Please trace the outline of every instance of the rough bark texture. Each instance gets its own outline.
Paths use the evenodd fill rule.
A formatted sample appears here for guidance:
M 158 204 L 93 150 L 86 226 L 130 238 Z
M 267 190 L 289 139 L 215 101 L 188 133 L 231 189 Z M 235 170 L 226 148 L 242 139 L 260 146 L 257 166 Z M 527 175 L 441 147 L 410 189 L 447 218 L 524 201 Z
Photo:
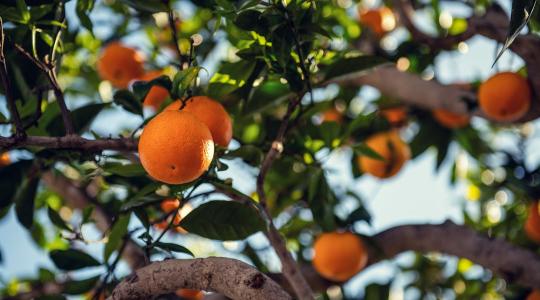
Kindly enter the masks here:
M 139 299 L 150 299 L 155 296 L 166 293 L 172 293 L 181 288 L 187 288 L 217 292 L 233 299 L 242 299 L 259 300 L 273 299 L 277 300 L 286 299 L 292 299 L 281 287 L 267 276 L 250 266 L 240 261 L 228 258 L 212 257 L 201 259 L 169 260 L 154 263 L 138 270 L 133 274 L 125 279 L 117 286 L 108 300 Z

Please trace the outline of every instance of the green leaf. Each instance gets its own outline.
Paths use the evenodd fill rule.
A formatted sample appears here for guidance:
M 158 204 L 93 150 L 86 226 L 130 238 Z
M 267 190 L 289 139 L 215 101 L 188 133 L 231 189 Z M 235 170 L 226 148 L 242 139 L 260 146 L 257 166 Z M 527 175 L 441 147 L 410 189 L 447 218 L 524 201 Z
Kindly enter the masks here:
M 160 0 L 120 0 L 135 9 L 140 11 L 152 13 L 163 12 L 167 12 L 169 9 L 168 5 L 165 4 L 164 1 Z
M 253 93 L 248 102 L 244 108 L 244 114 L 251 114 L 262 111 L 268 108 L 272 107 L 281 103 L 288 99 L 292 94 L 288 85 L 275 81 L 267 81 L 256 88 Z
M 362 205 L 350 213 L 346 220 L 346 223 L 350 224 L 354 224 L 356 222 L 360 221 L 364 221 L 368 223 L 369 225 L 371 222 L 371 215 L 363 205 Z
M 160 242 L 158 242 L 154 244 L 156 247 L 160 248 L 169 252 L 173 252 L 184 253 L 194 257 L 194 254 L 188 249 L 180 245 L 172 243 Z
M 266 225 L 254 208 L 247 204 L 229 201 L 210 201 L 199 206 L 181 220 L 180 226 L 189 232 L 211 239 L 218 240 L 242 240 L 259 231 L 264 231 Z
M 68 281 L 64 284 L 63 293 L 71 295 L 80 295 L 86 293 L 90 291 L 95 287 L 98 282 L 100 278 L 99 274 L 98 276 L 97 276 L 82 280 L 72 280 Z
M 83 224 L 87 223 L 91 221 L 90 219 L 94 210 L 95 207 L 92 205 L 88 206 L 87 206 L 83 209 L 82 216 L 82 224 Z
M 17 192 L 19 186 L 21 186 L 23 174 L 25 174 L 32 163 L 30 160 L 22 160 L 1 168 L 0 169 L 0 209 L 6 208 L 15 200 L 15 196 Z
M 34 202 L 39 182 L 39 177 L 34 177 L 25 179 L 22 185 L 17 192 L 15 199 L 15 209 L 17 218 L 20 223 L 25 227 L 29 229 L 33 226 L 34 210 Z
M 385 59 L 380 57 L 374 56 L 363 55 L 354 57 L 342 58 L 334 62 L 330 65 L 322 69 L 325 74 L 325 80 L 328 80 L 347 75 L 364 71 L 368 70 L 374 67 L 389 62 Z
M 133 92 L 136 98 L 138 103 L 142 103 L 153 86 L 160 86 L 168 90 L 170 90 L 172 86 L 172 83 L 169 77 L 165 75 L 163 75 L 149 81 L 138 81 L 134 82 L 132 86 Z
M 108 241 L 104 248 L 103 261 L 107 262 L 113 252 L 119 248 L 123 240 L 124 235 L 127 233 L 130 218 L 130 214 L 120 216 L 120 217 L 113 226 L 110 234 L 108 238 Z
M 254 9 L 248 9 L 239 13 L 236 17 L 234 21 L 234 24 L 240 28 L 247 31 L 255 31 L 256 29 L 259 25 L 261 21 L 260 18 L 262 14 L 262 13 Z
M 110 173 L 124 177 L 133 177 L 142 176 L 146 174 L 146 172 L 142 166 L 141 164 L 130 164 L 112 163 L 108 163 L 102 168 L 106 171 Z
M 94 0 L 77 0 L 76 9 L 76 13 L 82 26 L 85 28 L 93 35 L 93 25 L 91 20 L 89 16 L 89 14 L 92 10 L 94 6 Z
M 144 205 L 156 202 L 163 198 L 153 194 L 153 193 L 162 185 L 158 183 L 152 182 L 140 190 L 125 203 L 121 207 L 121 211 L 126 211 Z
M 17 0 L 16 5 L 17 3 L 17 8 L 22 18 L 21 23 L 26 24 L 30 21 L 31 17 L 29 9 L 24 0 Z
M 178 99 L 182 98 L 185 93 L 187 92 L 188 88 L 194 84 L 197 77 L 202 67 L 195 66 L 178 72 L 175 76 L 173 80 L 172 85 L 171 95 L 174 99 Z
M 66 250 L 52 250 L 49 254 L 51 259 L 57 268 L 68 271 L 76 270 L 91 267 L 99 266 L 100 264 L 96 259 L 86 253 L 79 250 L 73 249 Z
M 384 161 L 385 159 L 378 153 L 364 143 L 360 143 L 358 144 L 357 144 L 352 147 L 355 152 L 357 155 L 366 156 L 373 159 Z
M 222 157 L 228 159 L 239 158 L 250 165 L 255 166 L 259 165 L 262 161 L 264 157 L 264 154 L 261 149 L 252 145 L 245 145 L 229 152 Z
M 326 231 L 331 231 L 336 228 L 335 217 L 334 218 L 333 208 L 336 202 L 336 198 L 329 186 L 324 173 L 322 169 L 318 168 L 312 171 L 309 179 L 308 188 L 308 202 L 315 221 Z
M 391 282 L 384 284 L 373 283 L 366 286 L 365 291 L 364 300 L 374 300 L 389 299 Z
M 103 109 L 107 106 L 107 104 L 101 103 L 94 103 L 76 109 L 71 112 L 74 128 L 77 133 L 81 133 L 89 127 L 91 123 L 97 115 Z M 46 127 L 47 132 L 48 132 L 53 136 L 58 136 L 64 134 L 65 130 L 64 131 L 63 120 L 61 114 L 58 114 Z
M 114 93 L 113 98 L 113 102 L 121 106 L 127 111 L 138 115 L 143 116 L 143 109 L 142 102 L 138 100 L 133 93 L 127 90 L 119 90 Z
M 55 210 L 48 206 L 47 211 L 50 221 L 56 226 L 62 229 L 63 229 L 67 230 L 71 232 L 72 230 Z
M 502 55 L 510 46 L 523 28 L 527 25 L 533 13 L 533 11 L 536 5 L 536 0 L 512 0 L 512 6 L 510 24 L 506 40 L 503 46 L 497 55 L 493 64 L 494 66 L 498 60 Z

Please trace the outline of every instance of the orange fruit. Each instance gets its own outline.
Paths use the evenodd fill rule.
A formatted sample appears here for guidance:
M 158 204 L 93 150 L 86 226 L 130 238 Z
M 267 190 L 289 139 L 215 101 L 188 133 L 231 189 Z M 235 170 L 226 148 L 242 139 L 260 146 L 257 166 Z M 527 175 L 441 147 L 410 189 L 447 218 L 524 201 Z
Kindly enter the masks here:
M 360 170 L 373 176 L 380 178 L 388 178 L 393 176 L 398 173 L 405 163 L 406 161 L 410 159 L 410 150 L 408 145 L 402 141 L 397 131 L 390 131 L 375 134 L 367 139 L 365 143 L 367 146 L 379 154 L 384 160 L 375 159 L 364 155 L 358 156 L 357 160 Z
M 539 202 L 534 202 L 534 203 L 530 205 L 528 214 L 524 227 L 525 232 L 530 239 L 538 243 L 540 243 L 540 211 Z
M 172 198 L 170 199 L 166 199 L 161 202 L 160 206 L 163 212 L 167 213 L 167 214 L 172 212 L 176 210 L 180 207 L 180 202 L 178 199 Z
M 364 10 L 359 8 L 360 23 L 370 29 L 379 38 L 383 36 L 387 33 L 395 29 L 396 25 L 396 20 L 394 15 L 391 9 L 387 7 L 380 7 L 382 8 Z
M 140 138 L 138 147 L 141 164 L 149 175 L 155 179 L 170 184 L 181 184 L 190 182 L 201 176 L 209 167 L 213 157 L 214 151 L 214 145 L 212 140 L 212 136 L 208 127 L 192 114 L 184 111 L 164 111 L 152 119 L 144 128 Z
M 355 234 L 348 232 L 332 232 L 322 234 L 315 240 L 314 247 L 314 256 L 312 262 L 315 269 L 321 276 L 329 280 L 341 282 L 346 281 L 362 270 L 366 266 L 368 258 L 367 252 L 361 240 Z
M 524 116 L 529 110 L 531 103 L 531 92 L 530 87 L 526 79 L 517 73 L 507 72 L 503 72 L 494 75 L 481 84 L 478 91 L 478 97 L 479 105 L 483 112 L 490 118 L 496 121 L 505 122 L 509 122 L 514 121 Z
M 214 142 L 221 147 L 227 147 L 232 138 L 232 120 L 222 104 L 206 96 L 195 96 L 189 99 L 188 99 L 183 111 L 193 114 L 205 124 L 207 125 L 212 135 Z M 179 110 L 181 106 L 181 101 L 175 101 L 165 108 L 165 110 Z
M 466 115 L 457 114 L 443 109 L 436 109 L 431 112 L 436 121 L 443 126 L 450 129 L 455 129 L 462 128 L 468 126 L 470 121 L 470 117 Z
M 341 123 L 343 118 L 343 117 L 342 113 L 337 110 L 337 109 L 333 107 L 327 110 L 322 113 L 322 122 L 332 122 Z
M 9 153 L 10 152 L 4 152 L 0 154 L 0 167 L 3 167 L 9 165 L 11 163 L 11 159 Z
M 182 219 L 182 217 L 177 213 L 174 218 L 173 225 L 171 229 L 179 233 L 187 233 L 187 231 L 178 225 L 179 225 Z M 172 217 L 173 216 L 169 216 L 167 219 L 153 225 L 158 230 L 165 230 L 168 226 Z
M 403 107 L 393 107 L 391 108 L 385 108 L 380 110 L 380 115 L 382 115 L 390 124 L 391 125 L 397 127 L 401 126 L 405 124 L 407 120 L 407 110 Z
M 150 90 L 146 96 L 143 102 L 144 106 L 152 107 L 156 112 L 160 107 L 167 98 L 169 94 L 168 90 L 164 87 L 155 85 Z M 155 70 L 157 71 L 151 71 L 143 75 L 140 79 L 144 81 L 150 81 L 162 75 L 161 71 Z
M 540 290 L 534 290 L 527 296 L 526 300 L 540 300 Z
M 204 298 L 204 296 L 203 292 L 199 290 L 189 289 L 179 289 L 176 293 L 176 295 L 184 299 L 189 300 L 199 300 Z
M 135 79 L 140 78 L 144 73 L 144 60 L 141 54 L 137 50 L 125 46 L 118 42 L 112 42 L 104 48 L 97 62 L 97 70 L 99 75 L 102 79 L 110 81 L 112 85 L 118 88 L 127 88 L 130 82 Z

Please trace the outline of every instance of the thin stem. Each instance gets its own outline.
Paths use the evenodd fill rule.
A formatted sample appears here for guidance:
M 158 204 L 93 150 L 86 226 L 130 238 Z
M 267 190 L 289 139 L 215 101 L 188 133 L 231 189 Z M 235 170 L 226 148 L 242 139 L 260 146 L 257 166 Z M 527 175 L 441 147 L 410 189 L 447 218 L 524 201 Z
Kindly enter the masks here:
M 178 42 L 178 35 L 177 31 L 176 22 L 173 9 L 170 5 L 170 1 L 166 0 L 163 1 L 169 6 L 168 16 L 168 20 L 169 26 L 171 30 L 171 39 L 174 45 L 174 48 L 178 56 L 180 64 L 179 69 L 182 70 L 183 68 L 183 56 L 180 48 Z
M 12 88 L 8 73 L 6 61 L 4 53 L 4 47 L 5 37 L 3 27 L 3 22 L 1 17 L 0 19 L 0 75 L 2 83 L 4 87 L 8 108 L 10 112 L 11 119 L 15 126 L 15 134 L 16 140 L 20 140 L 24 138 L 26 134 L 25 133 L 21 118 L 17 109 L 16 105 L 15 100 L 12 93 Z
M 46 76 L 48 80 L 51 85 L 61 112 L 62 117 L 65 129 L 66 135 L 74 135 L 75 131 L 72 120 L 70 112 L 66 105 L 63 92 L 58 82 L 56 72 L 55 61 L 43 62 L 36 58 L 35 58 L 19 45 L 15 43 L 15 49 L 21 54 L 36 65 Z

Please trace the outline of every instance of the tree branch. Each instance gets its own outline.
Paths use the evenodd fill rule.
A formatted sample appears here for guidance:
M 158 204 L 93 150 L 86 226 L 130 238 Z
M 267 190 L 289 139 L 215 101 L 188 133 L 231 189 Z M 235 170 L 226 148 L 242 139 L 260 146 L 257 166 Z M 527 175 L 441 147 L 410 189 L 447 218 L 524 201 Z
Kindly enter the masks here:
M 12 93 L 12 88 L 8 73 L 5 55 L 4 54 L 4 50 L 5 40 L 2 17 L 0 19 L 0 78 L 4 87 L 4 91 L 6 99 L 9 112 L 13 123 L 15 127 L 15 137 L 19 140 L 25 137 L 25 133 L 21 118 L 17 109 L 16 105 L 15 100 Z
M 313 294 L 308 283 L 300 271 L 298 265 L 286 247 L 286 243 L 274 224 L 272 218 L 267 209 L 267 204 L 266 195 L 264 189 L 264 183 L 266 175 L 274 161 L 283 150 L 283 144 L 288 125 L 292 114 L 303 98 L 299 95 L 296 99 L 289 101 L 287 111 L 282 120 L 278 133 L 264 159 L 261 165 L 259 173 L 256 182 L 257 192 L 259 199 L 259 203 L 263 212 L 266 216 L 269 222 L 268 231 L 266 235 L 270 243 L 276 252 L 282 264 L 282 271 L 295 292 L 298 299 L 313 299 Z
M 404 225 L 393 227 L 368 238 L 369 256 L 368 267 L 383 260 L 392 258 L 401 253 L 408 251 L 415 251 L 423 253 L 437 252 L 468 259 L 492 271 L 511 283 L 516 283 L 531 288 L 540 289 L 540 256 L 529 250 L 514 245 L 503 239 L 490 237 L 476 231 L 464 225 L 458 225 L 450 221 L 434 225 L 430 224 Z M 338 284 L 321 278 L 311 266 L 303 265 L 302 271 L 315 291 L 323 291 L 330 286 Z M 270 277 L 289 290 L 283 274 L 271 274 Z
M 75 134 L 75 131 L 73 123 L 70 112 L 65 102 L 64 95 L 58 82 L 56 72 L 55 61 L 47 61 L 43 62 L 34 57 L 18 44 L 15 44 L 15 49 L 21 54 L 38 67 L 46 76 L 53 90 L 55 97 L 60 109 L 65 129 L 66 135 L 71 135 Z
M 91 140 L 75 135 L 68 135 L 70 136 L 58 137 L 34 136 L 29 136 L 22 140 L 17 139 L 14 137 L 0 137 L 0 148 L 5 150 L 9 149 L 29 147 L 41 147 L 51 149 L 66 149 L 86 151 L 94 151 L 99 152 L 103 150 L 132 151 L 136 151 L 137 147 L 137 140 L 124 138 L 114 139 L 101 139 Z
M 291 298 L 282 288 L 268 277 L 251 266 L 235 259 L 215 257 L 200 259 L 176 259 L 157 262 L 137 270 L 136 272 L 122 281 L 114 290 L 109 300 L 120 300 L 151 299 L 160 294 L 173 293 L 181 288 L 185 288 L 218 292 L 232 299 L 259 299 L 263 300 L 270 299 L 278 300 Z

